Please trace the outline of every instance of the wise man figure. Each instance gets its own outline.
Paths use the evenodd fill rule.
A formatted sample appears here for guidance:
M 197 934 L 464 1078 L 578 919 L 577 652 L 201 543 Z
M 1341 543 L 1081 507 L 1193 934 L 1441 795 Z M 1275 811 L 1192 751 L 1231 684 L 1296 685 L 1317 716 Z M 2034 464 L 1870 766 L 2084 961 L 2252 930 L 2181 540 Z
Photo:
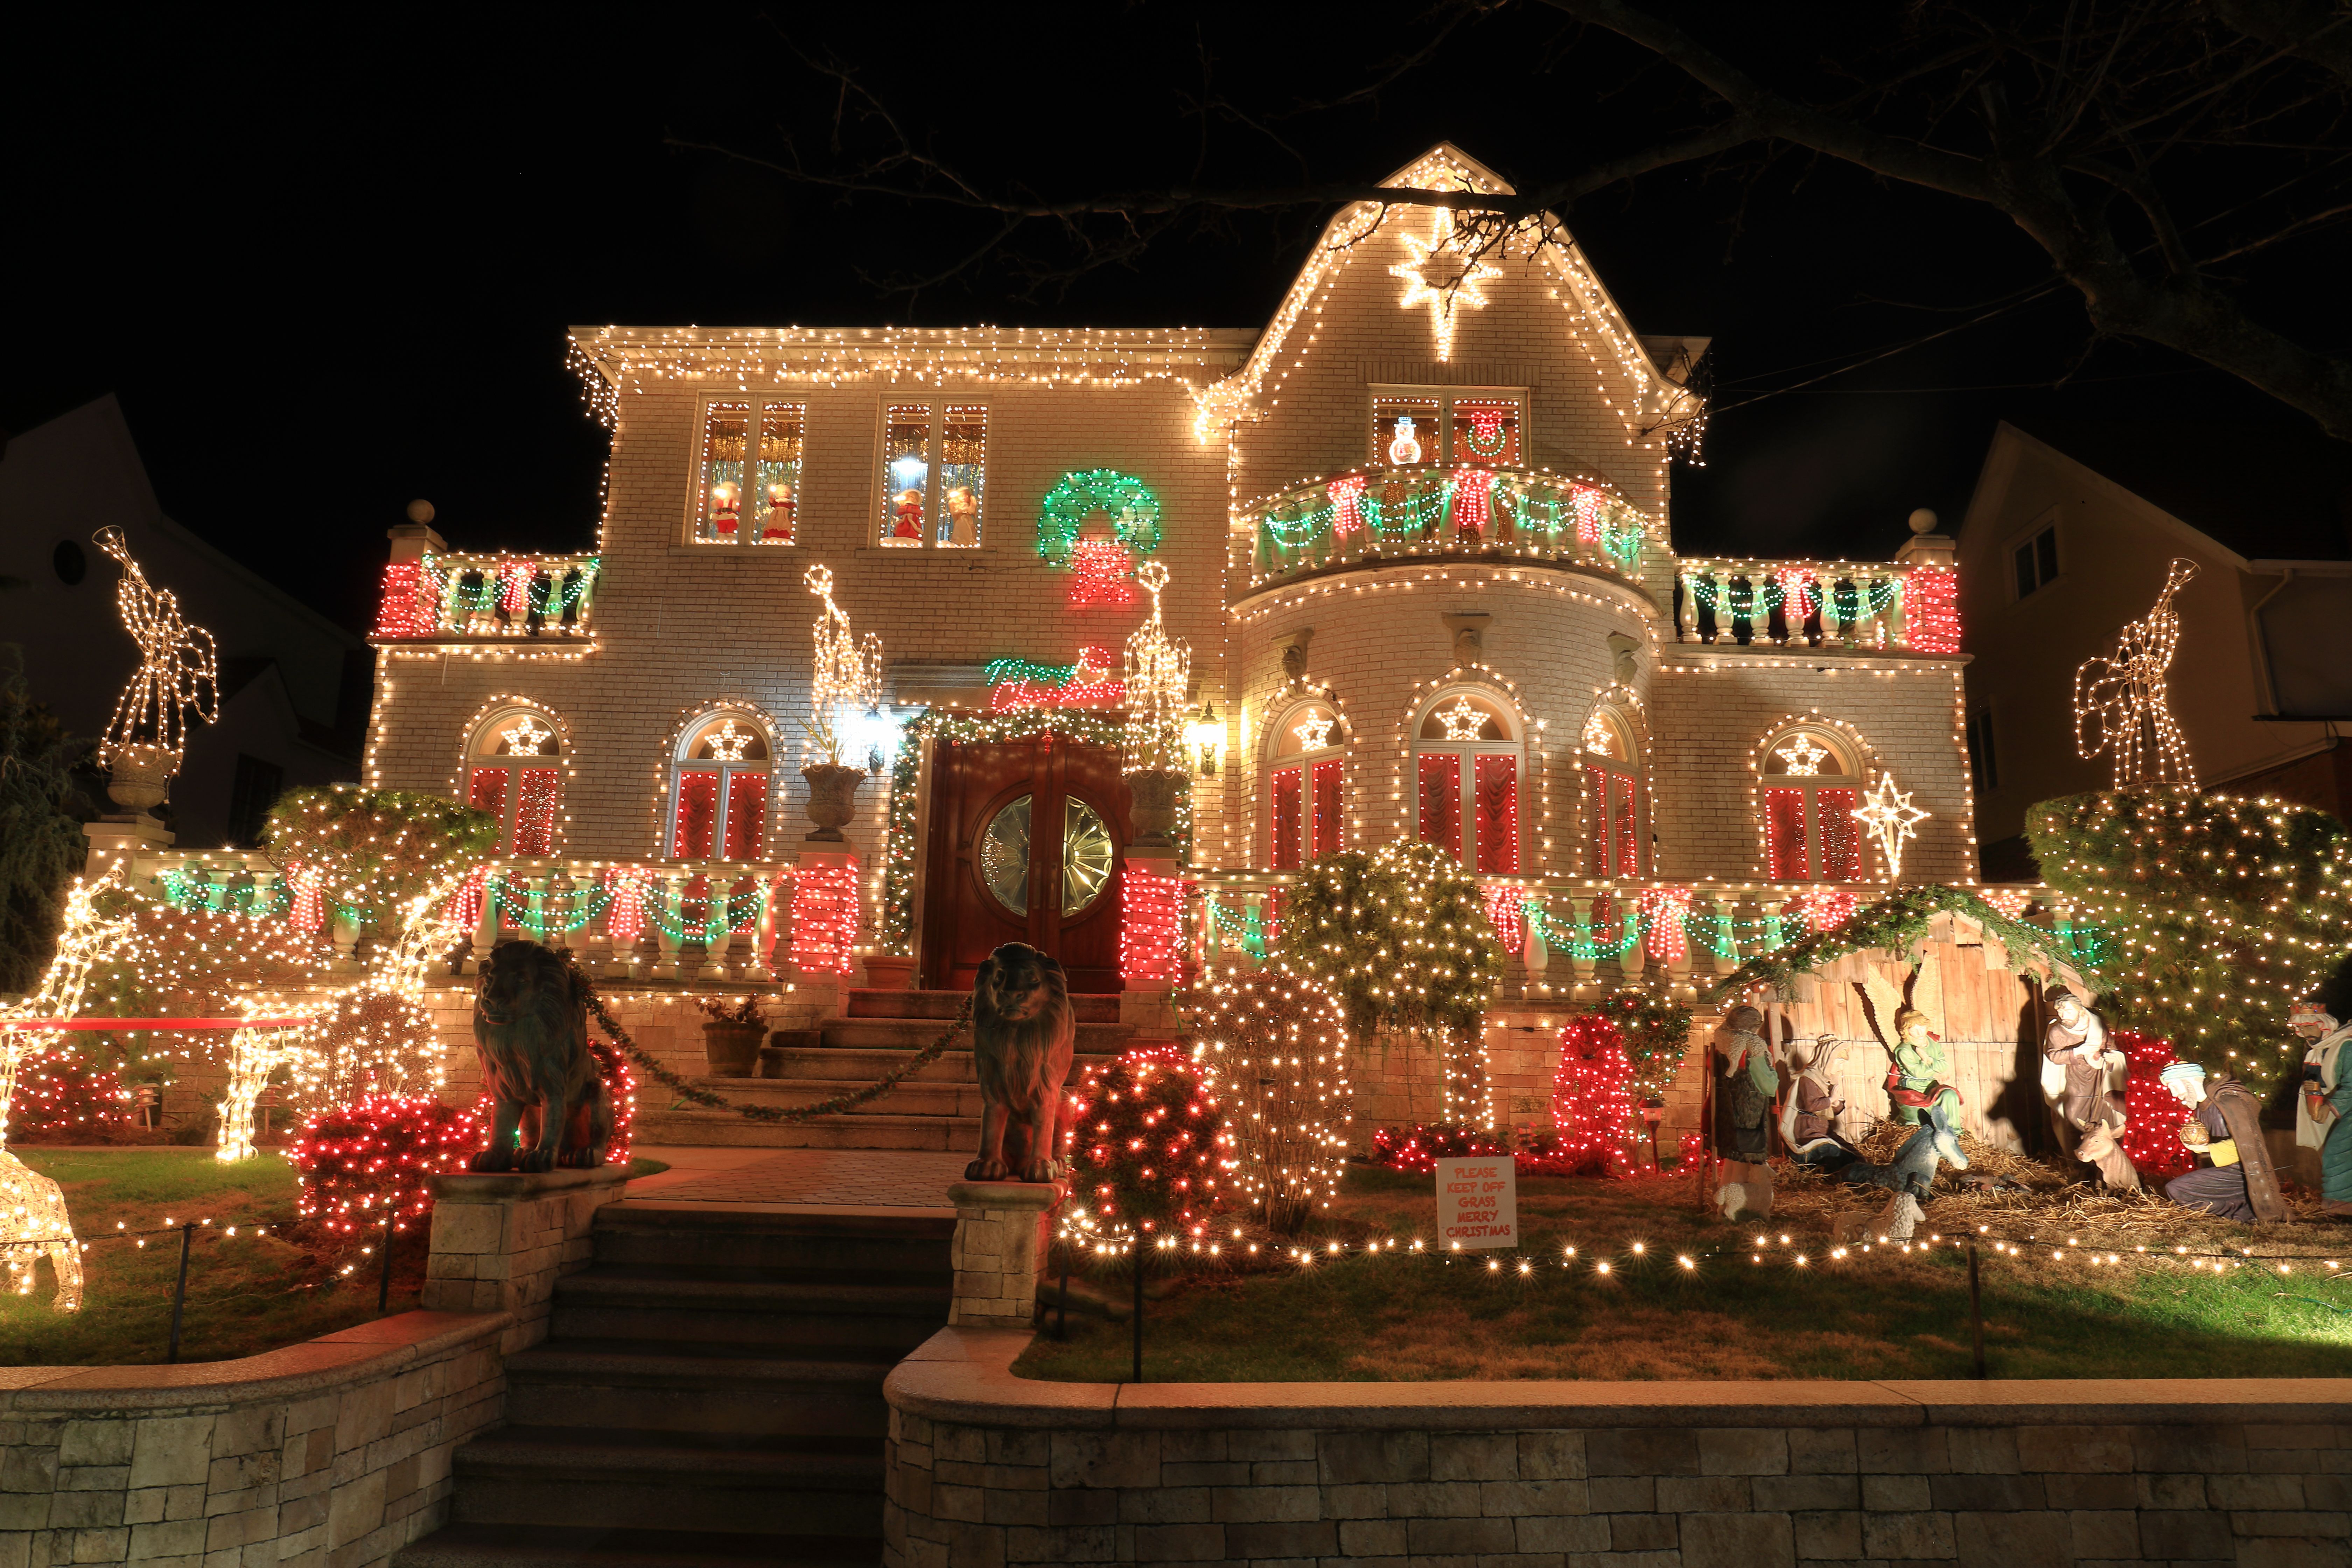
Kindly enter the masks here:
M 2340 1016 L 2352 1011 L 2352 998 L 2339 998 L 2330 993 L 2337 988 L 2352 993 L 2352 974 L 2339 973 L 2338 981 L 2348 982 L 2294 1006 L 2290 1027 L 2307 1044 L 2296 1100 L 2297 1144 L 2320 1151 L 2322 1214 L 2352 1219 L 2352 1053 L 2346 1049 L 2352 1037 L 2352 1026 Z
M 1787 1065 L 1796 1076 L 1783 1104 L 1780 1126 L 1783 1142 L 1798 1163 L 1835 1171 L 1862 1157 L 1859 1151 L 1834 1131 L 1834 1120 L 1846 1110 L 1845 1101 L 1832 1098 L 1831 1079 L 1843 1050 L 1843 1042 L 1826 1033 L 1811 1042 L 1791 1041 L 1786 1055 Z
M 1758 1007 L 1745 1004 L 1732 1009 L 1712 1054 L 1716 1065 L 1714 1146 L 1720 1163 L 1716 1200 L 1728 1220 L 1744 1213 L 1769 1217 L 1774 1194 L 1768 1158 L 1769 1112 L 1780 1082 L 1761 1032 L 1764 1017 Z
M 2064 1139 L 2072 1142 L 2074 1157 L 2095 1166 L 2105 1185 L 2119 1191 L 2138 1191 L 2141 1185 L 2136 1169 L 2117 1142 L 2126 1126 L 2126 1058 L 2113 1043 L 2104 1022 L 2073 991 L 2057 986 L 2044 995 L 2052 1014 L 2044 1035 L 2042 1086 Z
M 2176 1203 L 2242 1223 L 2285 1221 L 2294 1217 L 2283 1200 L 2260 1126 L 2260 1102 L 2238 1079 L 2226 1074 L 2208 1084 L 2206 1069 L 2195 1062 L 2177 1061 L 2161 1069 L 2160 1081 L 2193 1115 L 2180 1129 L 2182 1143 L 2201 1157 L 2200 1166 L 2166 1184 L 2166 1195 Z

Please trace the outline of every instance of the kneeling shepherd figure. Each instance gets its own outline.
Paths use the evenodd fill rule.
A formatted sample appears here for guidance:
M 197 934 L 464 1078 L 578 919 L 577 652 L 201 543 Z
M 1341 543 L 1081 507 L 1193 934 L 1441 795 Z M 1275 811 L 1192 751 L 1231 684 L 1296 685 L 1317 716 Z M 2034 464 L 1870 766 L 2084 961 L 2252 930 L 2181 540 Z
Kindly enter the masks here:
M 2260 1102 L 2234 1077 L 2224 1075 L 2208 1086 L 2206 1069 L 2194 1062 L 2175 1061 L 2158 1075 L 2164 1087 L 2194 1113 L 2180 1128 L 2183 1144 L 2211 1162 L 2168 1183 L 2164 1191 L 2171 1201 L 2242 1223 L 2284 1221 L 2293 1217 L 2281 1194 L 2259 1124 Z

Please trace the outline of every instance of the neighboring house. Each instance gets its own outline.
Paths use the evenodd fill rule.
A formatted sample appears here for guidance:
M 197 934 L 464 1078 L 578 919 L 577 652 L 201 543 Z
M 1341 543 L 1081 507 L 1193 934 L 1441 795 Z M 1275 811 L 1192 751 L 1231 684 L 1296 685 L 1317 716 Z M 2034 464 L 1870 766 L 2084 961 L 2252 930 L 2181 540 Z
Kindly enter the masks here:
M 2203 787 L 2276 795 L 2352 819 L 2352 755 L 2341 740 L 2352 714 L 2352 447 L 2277 428 L 2185 422 L 2053 422 L 1998 426 L 1958 538 L 1963 647 L 1973 657 L 1967 673 L 1967 727 L 1986 879 L 1996 881 L 2032 875 L 2023 815 L 2035 801 L 2110 785 L 2110 759 L 2079 757 L 2074 708 L 2074 672 L 2085 659 L 2114 654 L 2122 626 L 2147 615 L 2176 556 L 2200 568 L 2176 600 L 2181 636 L 2168 676 L 2169 696 Z
M 162 511 L 119 405 L 110 395 L 7 440 L 0 457 L 0 575 L 25 585 L 0 590 L 0 639 L 22 645 L 31 692 L 78 736 L 101 735 L 137 660 L 113 602 L 120 569 L 91 541 L 104 526 L 120 526 L 153 586 L 175 593 L 184 617 L 216 638 L 220 668 L 219 722 L 194 725 L 183 768 L 172 783 L 168 817 L 181 849 L 250 845 L 259 834 L 268 806 L 284 788 L 356 779 L 373 656 L 362 641 L 197 538 Z

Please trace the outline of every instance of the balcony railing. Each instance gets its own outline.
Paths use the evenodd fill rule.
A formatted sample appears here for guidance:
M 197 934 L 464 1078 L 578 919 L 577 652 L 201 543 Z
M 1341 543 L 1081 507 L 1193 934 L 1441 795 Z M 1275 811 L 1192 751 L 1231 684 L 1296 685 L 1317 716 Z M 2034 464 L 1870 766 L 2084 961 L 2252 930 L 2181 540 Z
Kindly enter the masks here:
M 1370 563 L 1454 557 L 1569 563 L 1638 582 L 1649 520 L 1618 497 L 1589 481 L 1540 470 L 1462 467 L 1374 467 L 1303 482 L 1257 502 L 1249 511 L 1253 535 L 1252 587 L 1276 584 L 1325 570 Z
M 414 561 L 396 561 L 386 566 L 378 621 L 373 634 L 377 639 L 407 641 L 580 637 L 589 635 L 601 558 L 593 554 L 526 556 L 470 554 L 428 554 Z
M 1897 563 L 1808 562 L 1686 558 L 1679 563 L 1679 586 L 1675 607 L 1676 636 L 1684 643 L 1827 648 L 1885 649 L 1943 655 L 1959 652 L 1956 573 L 1949 568 Z

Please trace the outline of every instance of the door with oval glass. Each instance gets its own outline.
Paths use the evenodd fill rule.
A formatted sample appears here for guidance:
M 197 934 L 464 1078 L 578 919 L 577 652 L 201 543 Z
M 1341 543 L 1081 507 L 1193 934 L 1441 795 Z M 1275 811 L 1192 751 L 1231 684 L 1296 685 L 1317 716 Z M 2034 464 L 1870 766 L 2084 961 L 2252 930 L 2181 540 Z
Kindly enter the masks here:
M 1074 993 L 1109 993 L 1122 989 L 1117 963 L 1120 852 L 1129 839 L 1129 796 L 1116 749 L 1075 743 L 1050 734 L 1029 742 L 941 745 L 936 758 L 924 903 L 921 984 L 931 989 L 966 989 L 987 954 L 1004 942 L 1023 941 L 1062 961 Z

